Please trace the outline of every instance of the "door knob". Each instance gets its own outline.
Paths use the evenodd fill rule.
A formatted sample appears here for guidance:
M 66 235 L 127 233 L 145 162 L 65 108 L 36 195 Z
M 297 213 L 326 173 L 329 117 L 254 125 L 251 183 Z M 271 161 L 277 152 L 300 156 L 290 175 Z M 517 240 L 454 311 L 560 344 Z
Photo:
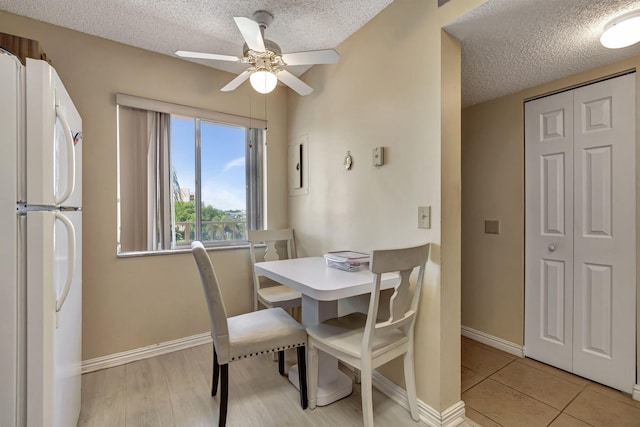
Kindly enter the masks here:
M 554 244 L 550 244 L 548 247 L 549 252 L 555 252 L 557 248 L 558 247 Z

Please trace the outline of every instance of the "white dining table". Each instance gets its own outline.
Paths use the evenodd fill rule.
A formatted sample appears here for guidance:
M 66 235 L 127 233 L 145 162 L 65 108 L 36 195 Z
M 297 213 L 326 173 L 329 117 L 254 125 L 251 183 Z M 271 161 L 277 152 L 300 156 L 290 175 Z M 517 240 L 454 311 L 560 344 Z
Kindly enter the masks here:
M 338 316 L 338 300 L 372 292 L 373 275 L 369 270 L 351 271 L 341 270 L 327 266 L 324 257 L 306 257 L 291 259 L 256 263 L 254 267 L 257 273 L 298 291 L 302 293 L 302 325 L 308 327 Z M 352 390 L 352 382 L 350 378 L 339 370 L 337 359 L 320 351 L 317 399 L 317 405 L 322 406 L 327 405 L 351 394 Z M 398 274 L 389 273 L 382 275 L 381 289 L 393 288 L 399 281 Z M 288 379 L 298 389 L 298 368 L 295 364 L 289 370 Z

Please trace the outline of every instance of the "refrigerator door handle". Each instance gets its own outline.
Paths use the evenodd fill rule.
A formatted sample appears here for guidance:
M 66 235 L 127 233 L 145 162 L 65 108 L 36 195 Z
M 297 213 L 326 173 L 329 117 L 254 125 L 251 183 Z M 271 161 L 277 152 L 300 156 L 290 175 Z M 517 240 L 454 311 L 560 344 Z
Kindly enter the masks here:
M 67 121 L 61 108 L 56 93 L 56 104 L 55 108 L 56 114 L 62 125 L 64 131 L 66 144 L 65 143 L 67 154 L 67 173 L 68 177 L 67 182 L 67 187 L 62 195 L 56 197 L 55 202 L 57 206 L 69 198 L 74 189 L 76 180 L 74 140 L 68 121 Z
M 76 255 L 75 246 L 75 230 L 71 220 L 60 212 L 55 212 L 55 218 L 61 221 L 67 229 L 68 235 L 68 269 L 64 287 L 61 296 L 56 298 L 56 312 L 59 312 L 64 304 L 69 293 L 72 282 L 75 269 L 75 259 Z

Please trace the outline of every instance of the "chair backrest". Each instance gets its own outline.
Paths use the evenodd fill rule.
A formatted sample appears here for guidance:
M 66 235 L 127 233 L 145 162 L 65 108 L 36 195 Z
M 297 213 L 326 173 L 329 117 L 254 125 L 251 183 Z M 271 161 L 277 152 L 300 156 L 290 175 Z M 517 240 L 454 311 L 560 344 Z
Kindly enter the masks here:
M 265 261 L 270 261 L 295 258 L 296 256 L 294 233 L 292 229 L 277 229 L 273 230 L 248 230 L 248 240 L 250 244 L 250 252 L 251 266 L 253 271 L 254 293 L 254 309 L 257 309 L 257 293 L 260 288 L 260 277 L 253 268 L 256 262 Z M 264 256 L 258 260 L 256 252 L 256 244 L 265 243 L 265 249 Z M 286 247 L 286 259 L 283 252 L 281 257 L 278 252 L 278 246 L 284 243 Z
M 291 229 L 278 229 L 276 230 L 248 230 L 248 239 L 252 253 L 252 262 L 256 263 L 255 248 L 255 244 L 264 243 L 266 247 L 263 261 L 271 261 L 281 259 L 276 246 L 280 242 L 286 242 L 287 259 L 295 258 L 295 246 L 293 230 Z
M 216 275 L 210 258 L 201 242 L 197 241 L 193 241 L 191 245 L 193 255 L 195 259 L 199 272 L 208 308 L 211 325 L 211 333 L 218 359 L 221 364 L 227 363 L 229 356 L 229 336 L 226 310 L 224 304 Z
M 408 338 L 413 340 L 413 331 L 424 274 L 430 250 L 430 243 L 407 248 L 384 250 L 374 250 L 371 257 L 370 269 L 374 273 L 373 286 L 363 341 L 362 354 L 367 354 L 371 352 L 371 347 L 375 333 L 387 329 L 401 329 Z M 385 320 L 377 320 L 380 295 L 381 275 L 390 272 L 397 272 L 400 280 L 396 286 L 394 292 L 389 301 L 389 318 Z M 411 289 L 410 277 L 415 267 L 419 268 L 415 286 Z

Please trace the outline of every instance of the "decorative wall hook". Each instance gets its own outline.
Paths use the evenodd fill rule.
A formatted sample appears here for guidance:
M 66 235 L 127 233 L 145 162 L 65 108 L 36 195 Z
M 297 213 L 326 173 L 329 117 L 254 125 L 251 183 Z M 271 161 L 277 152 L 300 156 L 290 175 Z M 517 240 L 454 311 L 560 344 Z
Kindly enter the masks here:
M 347 151 L 347 154 L 344 159 L 344 165 L 346 170 L 350 170 L 352 166 L 353 160 L 350 154 L 350 151 Z

